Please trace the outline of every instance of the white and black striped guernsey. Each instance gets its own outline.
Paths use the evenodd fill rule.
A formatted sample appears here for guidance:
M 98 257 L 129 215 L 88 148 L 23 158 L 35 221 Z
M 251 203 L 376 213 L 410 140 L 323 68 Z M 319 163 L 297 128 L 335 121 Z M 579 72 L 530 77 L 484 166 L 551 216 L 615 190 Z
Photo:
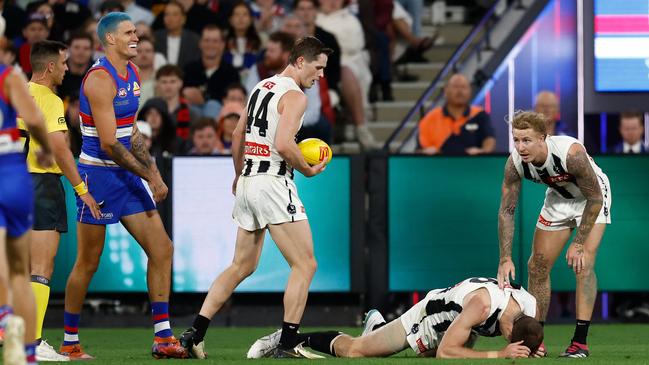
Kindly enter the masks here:
M 464 299 L 470 293 L 482 288 L 488 289 L 491 305 L 488 319 L 473 328 L 473 333 L 482 336 L 492 337 L 500 335 L 499 320 L 507 306 L 510 298 L 514 297 L 525 314 L 533 317 L 536 313 L 536 299 L 523 288 L 514 284 L 504 289 L 499 288 L 496 279 L 492 278 L 473 277 L 465 280 L 451 287 L 433 290 L 428 293 L 425 299 L 425 314 L 419 323 L 431 326 L 436 334 L 439 343 L 447 329 L 456 317 L 462 312 Z
M 247 109 L 247 122 L 245 140 L 245 164 L 242 172 L 242 176 L 251 176 L 262 174 L 293 177 L 293 168 L 280 156 L 275 147 L 275 138 L 280 116 L 278 109 L 278 104 L 282 96 L 289 91 L 294 90 L 302 93 L 301 89 L 292 78 L 276 75 L 259 82 L 253 89 L 248 100 Z M 303 115 L 299 123 L 301 128 L 303 121 Z
M 547 185 L 548 189 L 546 195 L 554 194 L 565 199 L 575 200 L 581 200 L 585 199 L 578 186 L 575 178 L 568 170 L 566 161 L 569 149 L 574 144 L 581 144 L 578 139 L 568 136 L 546 136 L 546 144 L 548 149 L 548 153 L 546 161 L 542 166 L 536 166 L 530 163 L 525 163 L 515 149 L 511 154 L 512 160 L 518 172 L 521 177 L 535 182 Z M 604 174 L 591 157 L 589 156 L 591 166 L 598 177 L 598 181 L 600 185 L 604 184 Z

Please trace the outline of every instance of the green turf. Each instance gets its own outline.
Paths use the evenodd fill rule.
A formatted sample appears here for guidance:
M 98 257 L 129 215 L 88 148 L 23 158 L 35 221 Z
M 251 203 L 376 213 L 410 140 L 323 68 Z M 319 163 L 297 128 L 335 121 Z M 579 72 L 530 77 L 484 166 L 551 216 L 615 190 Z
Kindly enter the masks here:
M 343 359 L 305 360 L 300 361 L 314 361 L 320 364 L 415 364 L 427 362 L 457 364 L 496 363 L 506 364 L 521 363 L 564 364 L 568 362 L 583 362 L 589 364 L 600 364 L 613 365 L 621 363 L 628 364 L 649 364 L 649 325 L 593 325 L 588 338 L 593 355 L 588 359 L 556 359 L 557 354 L 564 350 L 572 334 L 572 326 L 546 326 L 546 343 L 551 357 L 544 359 L 504 360 L 455 360 L 417 359 L 411 349 L 389 358 L 381 359 Z M 150 364 L 176 360 L 153 360 L 148 352 L 151 344 L 151 329 L 91 329 L 81 328 L 80 337 L 87 352 L 98 358 L 91 365 L 116 364 L 122 365 L 135 364 Z M 250 344 L 259 337 L 272 332 L 273 328 L 211 328 L 208 332 L 206 340 L 206 348 L 209 354 L 209 359 L 201 363 L 214 364 L 256 364 L 277 363 L 283 361 L 270 359 L 256 360 L 246 360 L 245 355 Z M 477 349 L 499 349 L 505 344 L 501 338 L 493 339 L 481 338 L 477 345 Z M 57 348 L 62 339 L 62 330 L 47 329 L 44 334 L 51 344 Z M 352 334 L 357 334 L 359 329 L 345 329 Z M 176 328 L 176 332 L 180 332 L 182 328 Z M 199 360 L 188 360 L 193 363 Z M 303 329 L 307 331 L 314 329 Z

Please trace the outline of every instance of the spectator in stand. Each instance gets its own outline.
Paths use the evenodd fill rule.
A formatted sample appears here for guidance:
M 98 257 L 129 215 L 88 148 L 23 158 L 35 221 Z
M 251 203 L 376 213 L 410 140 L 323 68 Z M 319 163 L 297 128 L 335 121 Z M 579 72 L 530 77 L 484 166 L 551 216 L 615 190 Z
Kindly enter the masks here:
M 147 38 L 150 43 L 153 50 L 153 65 L 155 72 L 162 66 L 168 63 L 165 56 L 161 53 L 156 50 L 155 47 L 154 36 L 150 26 L 143 22 L 139 22 L 135 24 L 136 28 L 136 34 L 141 42 L 143 38 Z
M 359 1 L 359 7 L 360 19 L 366 36 L 367 44 L 366 46 L 370 55 L 370 68 L 372 72 L 372 81 L 369 93 L 369 102 L 375 102 L 379 100 L 379 89 L 381 92 L 381 100 L 386 101 L 394 101 L 391 88 L 392 74 L 391 51 L 392 17 L 394 5 L 394 0 L 366 0 L 364 1 Z
M 244 80 L 247 75 L 248 70 L 257 62 L 262 45 L 261 40 L 255 28 L 252 16 L 252 12 L 250 7 L 245 1 L 237 1 L 233 7 L 229 16 L 228 28 L 226 38 L 226 46 L 225 61 L 231 65 L 239 71 Z
M 23 72 L 18 62 L 18 50 L 11 41 L 4 38 L 6 45 L 4 48 L 4 52 L 0 52 L 0 63 L 11 66 L 18 71 Z
M 284 17 L 286 16 L 285 9 L 274 0 L 254 0 L 251 4 L 252 13 L 255 20 L 255 24 L 257 31 L 261 37 L 264 45 L 271 33 L 279 30 L 282 25 Z
M 97 34 L 97 20 L 93 18 L 88 18 L 84 24 L 81 28 L 81 31 L 87 33 L 93 37 L 93 54 L 92 58 L 96 60 L 104 56 L 103 46 Z
M 410 24 L 412 34 L 416 37 L 421 37 L 422 33 L 422 16 L 424 7 L 423 0 L 398 0 L 399 5 L 398 6 L 406 11 L 411 19 Z M 397 6 L 395 2 L 395 8 Z
M 131 20 L 134 24 L 138 22 L 143 21 L 149 25 L 153 24 L 154 17 L 150 10 L 140 6 L 133 0 L 120 0 L 125 12 L 130 16 Z
M 65 75 L 62 83 L 57 90 L 60 97 L 65 100 L 74 94 L 78 96 L 82 81 L 87 71 L 92 65 L 94 61 L 92 58 L 93 54 L 93 39 L 89 34 L 79 32 L 72 35 L 69 40 L 68 52 L 69 56 L 67 61 L 68 71 Z
M 182 69 L 187 64 L 197 59 L 197 51 L 199 44 L 199 38 L 197 34 L 184 28 L 187 19 L 184 8 L 179 2 L 172 0 L 165 6 L 164 15 L 164 21 L 165 29 L 156 31 L 155 34 L 155 49 L 164 55 L 169 63 L 178 66 Z
M 167 109 L 166 103 L 161 98 L 154 98 L 147 101 L 142 107 L 138 114 L 137 119 L 142 120 L 147 122 L 151 128 L 151 134 L 152 144 L 149 150 L 151 155 L 157 160 L 164 156 L 173 155 L 179 153 L 183 145 L 183 141 L 177 137 L 173 123 Z
M 221 152 L 225 154 L 231 154 L 232 136 L 235 129 L 241 114 L 245 112 L 245 108 L 238 103 L 229 102 L 224 105 L 217 124 L 217 137 L 221 148 Z
M 645 144 L 644 137 L 644 116 L 641 112 L 625 112 L 621 113 L 619 131 L 622 138 L 622 141 L 614 147 L 614 152 L 620 154 L 645 154 L 649 152 L 648 146 Z
M 139 102 L 141 107 L 150 99 L 155 96 L 155 83 L 156 85 L 155 74 L 156 70 L 155 60 L 158 55 L 164 60 L 164 56 L 156 53 L 152 39 L 145 37 L 140 37 L 138 44 L 138 55 L 132 60 L 139 68 L 138 72 L 140 79 L 140 95 Z
M 246 105 L 247 91 L 243 85 L 237 82 L 231 84 L 226 87 L 225 92 L 223 99 L 223 106 L 230 103 L 235 103 L 241 105 L 244 109 Z M 220 114 L 219 113 L 219 118 L 223 116 L 223 108 Z
M 221 153 L 221 150 L 217 136 L 217 129 L 213 120 L 208 118 L 201 118 L 191 129 L 192 141 L 193 147 L 188 152 L 189 155 L 203 155 L 201 156 L 217 155 Z
M 125 8 L 119 0 L 107 0 L 103 2 L 102 2 L 99 9 L 99 14 L 98 18 L 100 18 L 107 14 L 111 12 L 125 12 Z M 140 21 L 143 22 L 146 24 L 144 21 Z
M 206 25 L 211 24 L 218 25 L 224 27 L 225 23 L 220 24 L 216 16 L 206 5 L 207 1 L 185 0 L 176 0 L 184 7 L 186 18 L 191 20 L 184 25 L 185 29 L 193 32 L 196 34 L 200 34 L 202 30 Z M 160 12 L 156 17 L 155 20 L 151 26 L 154 30 L 158 30 L 164 28 L 164 12 Z
M 346 139 L 353 140 L 355 135 L 363 147 L 367 149 L 378 147 L 366 124 L 365 112 L 361 87 L 358 80 L 350 68 L 346 66 L 341 66 L 341 52 L 338 42 L 333 34 L 316 25 L 317 12 L 320 4 L 317 0 L 297 0 L 294 5 L 294 11 L 298 18 L 303 20 L 307 35 L 314 36 L 319 39 L 328 47 L 335 50 L 329 57 L 324 79 L 320 80 L 321 86 L 328 88 L 330 97 L 321 94 L 323 113 L 331 123 L 335 122 L 334 106 L 338 105 L 341 96 L 345 107 L 349 110 L 349 114 L 353 124 L 346 127 Z
M 433 108 L 419 123 L 419 142 L 422 153 L 430 155 L 436 154 L 455 155 L 472 155 L 493 153 L 496 143 L 489 116 L 482 108 L 470 105 L 471 87 L 467 78 L 460 74 L 454 74 L 449 80 L 445 88 L 446 104 L 442 107 Z
M 409 13 L 403 8 L 399 2 L 394 2 L 394 10 L 392 14 L 392 27 L 394 31 L 395 38 L 392 46 L 393 50 L 392 59 L 397 63 L 420 62 L 425 63 L 429 61 L 422 54 L 433 46 L 437 36 L 429 37 L 421 37 L 417 35 L 411 30 L 413 27 L 413 19 Z
M 48 39 L 50 40 L 61 41 L 63 37 L 63 33 L 62 24 L 59 22 L 55 22 L 55 16 L 54 12 L 53 7 L 49 2 L 41 0 L 28 4 L 27 9 L 28 14 L 39 14 L 45 19 L 47 28 L 49 29 L 49 34 Z
M 334 35 L 341 49 L 341 65 L 349 68 L 356 78 L 361 87 L 361 92 L 364 108 L 368 108 L 368 103 L 367 98 L 370 85 L 372 81 L 372 75 L 369 66 L 369 56 L 365 48 L 365 37 L 361 23 L 356 16 L 351 13 L 347 7 L 343 7 L 345 0 L 320 0 L 320 11 L 317 15 L 315 24 Z M 347 85 L 342 85 L 343 92 Z
M 172 65 L 165 65 L 156 72 L 156 88 L 159 96 L 165 103 L 177 136 L 185 143 L 189 140 L 190 126 L 197 121 L 201 117 L 201 113 L 193 106 L 180 94 L 183 87 L 183 72 L 178 66 Z
M 554 93 L 549 91 L 542 91 L 537 94 L 534 109 L 537 112 L 543 114 L 546 118 L 546 130 L 549 135 L 566 135 L 575 137 L 575 134 L 571 132 L 566 124 L 559 120 L 559 106 L 558 99 Z
M 65 101 L 65 114 L 66 124 L 68 128 L 68 132 L 67 134 L 71 151 L 74 157 L 78 158 L 81 152 L 82 136 L 80 128 L 79 107 L 79 88 L 76 93 L 69 95 Z
M 183 93 L 189 103 L 198 106 L 202 109 L 203 115 L 207 117 L 216 118 L 222 105 L 222 100 L 227 86 L 233 83 L 240 83 L 239 74 L 232 66 L 224 61 L 224 53 L 225 45 L 223 33 L 217 25 L 207 25 L 202 32 L 199 44 L 200 54 L 200 59 L 190 63 L 185 68 L 184 88 Z
M 23 35 L 25 42 L 20 47 L 18 51 L 19 59 L 19 63 L 24 73 L 30 76 L 31 74 L 30 54 L 32 45 L 37 42 L 47 40 L 49 33 L 49 29 L 47 26 L 47 21 L 45 17 L 38 13 L 34 13 L 29 16 L 23 30 Z
M 25 11 L 21 8 L 13 4 L 12 0 L 0 0 L 0 14 L 5 18 L 6 22 L 6 27 L 4 35 L 8 40 L 13 40 L 21 35 L 21 33 L 24 28 L 25 21 L 27 20 L 27 15 Z
M 62 31 L 62 39 L 67 40 L 70 34 L 73 33 L 82 26 L 87 19 L 92 18 L 92 14 L 89 9 L 78 1 L 72 0 L 48 0 L 53 6 L 54 16 L 55 20 L 54 24 L 54 28 L 51 28 L 51 33 L 55 31 Z
M 288 64 L 291 49 L 296 39 L 290 34 L 285 32 L 279 31 L 271 34 L 267 42 L 263 58 L 261 59 L 251 68 L 244 85 L 248 93 L 262 80 L 281 72 Z

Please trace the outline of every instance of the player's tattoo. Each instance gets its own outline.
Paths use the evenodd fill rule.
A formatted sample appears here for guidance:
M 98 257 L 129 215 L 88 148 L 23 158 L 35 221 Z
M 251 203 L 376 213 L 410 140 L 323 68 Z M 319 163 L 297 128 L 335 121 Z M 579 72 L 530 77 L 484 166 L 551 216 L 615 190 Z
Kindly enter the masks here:
M 541 320 L 545 320 L 548 311 L 551 294 L 550 281 L 550 269 L 548 261 L 543 253 L 534 253 L 532 256 L 529 267 L 528 291 L 537 299 L 538 317 Z
M 149 174 L 148 168 L 143 165 L 132 153 L 128 151 L 124 145 L 118 141 L 115 141 L 115 143 L 109 146 L 109 154 L 112 160 L 120 166 L 134 173 L 139 176 L 148 180 Z
M 506 163 L 502 188 L 502 194 L 498 217 L 498 228 L 500 255 L 501 260 L 511 257 L 514 232 L 515 223 L 514 219 L 516 207 L 518 202 L 521 185 L 521 179 L 510 156 Z
M 137 128 L 138 127 L 134 126 L 133 131 L 131 138 L 131 152 L 134 157 L 143 165 L 147 168 L 151 168 L 152 164 L 154 166 L 156 165 L 152 163 L 152 160 L 145 143 L 144 138 Z
M 569 173 L 575 176 L 577 185 L 587 201 L 582 216 L 582 220 L 578 228 L 573 242 L 578 250 L 583 254 L 583 244 L 590 233 L 598 216 L 603 204 L 603 198 L 597 175 L 591 166 L 590 159 L 584 148 L 578 145 L 573 145 L 579 147 L 575 151 L 572 147 L 569 151 L 566 162 Z
M 581 286 L 582 300 L 586 300 L 586 308 L 593 308 L 596 299 L 597 293 L 597 281 L 596 274 L 593 267 L 592 268 L 592 263 L 586 263 L 586 267 L 577 277 L 578 286 Z

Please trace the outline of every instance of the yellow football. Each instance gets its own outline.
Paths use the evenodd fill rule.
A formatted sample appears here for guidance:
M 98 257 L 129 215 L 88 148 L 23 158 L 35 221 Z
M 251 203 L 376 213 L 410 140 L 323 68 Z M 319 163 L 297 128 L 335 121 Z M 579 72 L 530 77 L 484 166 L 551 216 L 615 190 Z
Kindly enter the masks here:
M 298 146 L 302 153 L 306 162 L 311 165 L 316 165 L 324 161 L 326 165 L 331 161 L 332 157 L 332 151 L 328 144 L 320 139 L 314 138 L 309 138 L 300 142 Z

